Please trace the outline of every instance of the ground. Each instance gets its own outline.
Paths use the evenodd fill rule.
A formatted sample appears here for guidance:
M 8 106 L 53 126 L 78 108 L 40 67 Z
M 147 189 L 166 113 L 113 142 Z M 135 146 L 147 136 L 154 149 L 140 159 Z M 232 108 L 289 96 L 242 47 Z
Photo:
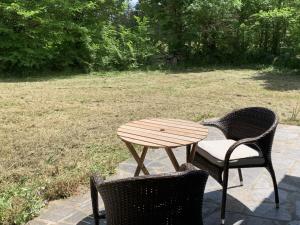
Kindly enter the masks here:
M 95 170 L 99 171 L 104 175 L 112 174 L 117 164 L 129 157 L 128 152 L 116 135 L 116 129 L 122 124 L 131 120 L 152 117 L 167 117 L 187 119 L 197 121 L 210 117 L 218 117 L 233 109 L 248 106 L 266 106 L 277 112 L 282 122 L 292 124 L 300 124 L 298 115 L 300 111 L 300 76 L 296 74 L 277 73 L 272 70 L 231 69 L 207 69 L 179 72 L 151 72 L 95 73 L 88 75 L 81 75 L 66 77 L 47 77 L 43 79 L 13 80 L 3 80 L 0 84 L 0 123 L 0 153 L 0 222 L 14 223 L 21 223 L 37 213 L 44 203 L 45 199 L 55 199 L 68 196 L 78 191 L 79 184 L 85 184 L 88 180 L 86 175 Z

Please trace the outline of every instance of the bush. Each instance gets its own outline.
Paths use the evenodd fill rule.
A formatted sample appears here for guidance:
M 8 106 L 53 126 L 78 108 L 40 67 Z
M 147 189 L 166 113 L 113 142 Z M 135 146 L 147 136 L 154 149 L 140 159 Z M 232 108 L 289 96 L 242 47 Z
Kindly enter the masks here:
M 49 69 L 63 70 L 67 68 L 77 69 L 81 69 L 85 71 L 92 69 L 95 61 L 95 51 L 93 41 L 98 41 L 100 36 L 95 36 L 110 16 L 120 9 L 113 3 L 116 1 L 84 1 L 80 0 L 66 1 L 62 0 L 44 1 L 36 1 L 30 0 L 26 1 L 20 0 L 9 0 L 0 2 L 0 71 L 16 72 L 39 71 Z
M 101 41 L 98 46 L 98 49 L 96 58 L 99 59 L 98 66 L 99 68 L 110 69 L 131 69 L 136 68 L 149 63 L 151 57 L 157 53 L 157 49 L 154 43 L 152 42 L 148 33 L 148 20 L 144 18 L 135 17 L 136 26 L 129 28 L 121 25 L 117 26 L 113 26 L 111 23 L 103 27 Z
M 10 0 L 0 3 L 0 71 L 4 71 L 22 73 L 26 72 L 46 70 L 63 70 L 69 68 L 87 71 L 94 69 L 128 69 L 135 68 L 144 64 L 156 51 L 155 45 L 151 41 L 148 32 L 148 20 L 145 18 L 134 17 L 134 23 L 124 26 L 118 17 L 122 15 L 127 20 L 131 19 L 124 15 L 126 4 L 121 1 L 84 1 L 80 0 L 68 1 L 59 0 L 49 1 L 36 1 Z

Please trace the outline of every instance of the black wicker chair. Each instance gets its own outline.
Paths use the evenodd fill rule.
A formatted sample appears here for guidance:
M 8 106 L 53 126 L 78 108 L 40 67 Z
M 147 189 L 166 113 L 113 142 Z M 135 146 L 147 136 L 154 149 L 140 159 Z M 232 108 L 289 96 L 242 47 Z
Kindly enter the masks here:
M 119 180 L 104 182 L 100 177 L 95 175 L 91 177 L 91 192 L 93 211 L 96 225 L 100 225 L 100 219 L 106 218 L 108 225 L 198 225 L 202 225 L 202 205 L 204 190 L 208 175 L 205 171 L 194 170 L 192 164 L 184 164 L 180 169 L 184 172 L 179 172 L 171 174 L 144 176 Z M 98 191 L 104 202 L 105 210 L 99 213 L 98 206 Z
M 243 186 L 243 181 L 241 168 L 258 167 L 265 167 L 271 175 L 274 186 L 276 208 L 279 208 L 279 199 L 276 179 L 271 159 L 271 152 L 275 131 L 278 124 L 278 119 L 275 113 L 269 109 L 258 107 L 253 107 L 249 108 L 246 108 L 235 111 L 216 121 L 202 123 L 205 125 L 219 128 L 228 140 L 206 141 L 199 142 L 193 164 L 199 168 L 205 170 L 221 184 L 223 188 L 221 215 L 221 224 L 225 224 L 225 215 L 226 199 L 228 183 L 228 173 L 230 168 L 238 168 L 238 171 L 241 184 Z

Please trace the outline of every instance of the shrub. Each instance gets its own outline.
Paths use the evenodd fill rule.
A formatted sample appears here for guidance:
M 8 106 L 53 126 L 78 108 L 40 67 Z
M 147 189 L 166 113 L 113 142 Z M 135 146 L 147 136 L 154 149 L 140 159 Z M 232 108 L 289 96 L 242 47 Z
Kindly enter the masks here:
M 154 54 L 158 51 L 154 43 L 152 42 L 148 33 L 148 22 L 147 18 L 143 18 L 135 17 L 136 26 L 128 28 L 122 25 L 116 26 L 109 24 L 104 26 L 102 32 L 101 41 L 98 46 L 97 59 L 99 58 L 98 67 L 106 69 L 131 69 L 136 68 L 149 63 L 149 61 Z

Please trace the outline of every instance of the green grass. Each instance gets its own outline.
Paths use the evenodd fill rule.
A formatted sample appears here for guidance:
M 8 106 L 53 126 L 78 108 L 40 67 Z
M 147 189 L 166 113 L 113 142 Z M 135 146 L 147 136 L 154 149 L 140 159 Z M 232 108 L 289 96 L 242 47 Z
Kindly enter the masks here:
M 88 174 L 92 171 L 99 171 L 102 175 L 107 176 L 113 173 L 116 166 L 119 162 L 129 157 L 129 153 L 116 135 L 116 131 L 119 126 L 129 121 L 150 117 L 166 117 L 186 119 L 198 121 L 210 117 L 218 117 L 236 108 L 251 106 L 265 106 L 277 111 L 282 123 L 300 124 L 298 109 L 300 102 L 300 76 L 296 73 L 287 73 L 270 70 L 230 69 L 208 70 L 195 70 L 187 72 L 140 72 L 104 73 L 95 73 L 88 75 L 65 76 L 40 78 L 4 80 L 0 85 L 0 143 L 0 194 L 0 224 L 20 224 L 36 215 L 45 200 L 49 200 L 66 197 L 78 192 L 88 181 Z
M 27 187 L 21 184 L 15 184 L 5 188 L 7 189 L 0 194 L 0 212 L 1 224 L 21 224 L 30 219 L 34 216 L 38 215 L 40 209 L 44 206 L 44 202 L 42 197 L 40 194 L 40 187 L 33 188 L 35 187 Z

